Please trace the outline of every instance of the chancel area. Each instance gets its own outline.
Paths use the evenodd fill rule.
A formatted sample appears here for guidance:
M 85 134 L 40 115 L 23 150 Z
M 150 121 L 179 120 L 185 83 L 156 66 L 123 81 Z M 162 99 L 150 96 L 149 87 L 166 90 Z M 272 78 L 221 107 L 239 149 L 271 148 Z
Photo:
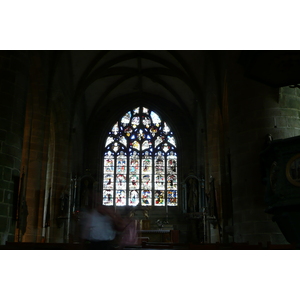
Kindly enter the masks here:
M 90 50 L 4 50 L 0 54 L 0 249 L 87 249 L 81 237 L 83 215 L 86 211 L 102 207 L 129 224 L 117 232 L 114 242 L 114 250 L 162 249 L 213 249 L 217 250 L 248 249 L 300 249 L 300 51 L 160 50 Z

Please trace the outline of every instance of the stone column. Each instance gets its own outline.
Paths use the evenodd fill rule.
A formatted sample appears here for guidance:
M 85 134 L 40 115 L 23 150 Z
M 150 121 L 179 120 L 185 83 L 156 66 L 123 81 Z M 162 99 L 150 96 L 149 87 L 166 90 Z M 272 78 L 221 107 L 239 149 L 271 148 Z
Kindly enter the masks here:
M 22 165 L 24 166 L 26 177 L 26 193 L 25 197 L 28 212 L 28 216 L 25 231 L 18 233 L 19 237 L 18 242 L 41 242 L 42 237 L 43 213 L 45 194 L 45 185 L 48 154 L 49 132 L 49 114 L 47 94 L 44 79 L 43 66 L 38 52 L 32 52 L 30 56 L 30 84 L 26 109 L 25 122 L 24 138 L 22 158 Z

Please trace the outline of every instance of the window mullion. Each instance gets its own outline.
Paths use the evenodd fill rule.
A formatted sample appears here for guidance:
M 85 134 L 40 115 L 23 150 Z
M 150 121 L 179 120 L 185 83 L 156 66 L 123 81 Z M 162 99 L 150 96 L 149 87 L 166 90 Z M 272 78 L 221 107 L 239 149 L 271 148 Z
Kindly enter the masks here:
M 114 173 L 113 180 L 114 178 L 113 187 L 113 196 L 114 194 L 113 201 L 113 206 L 116 206 L 116 178 L 117 180 L 116 176 L 117 162 L 117 153 L 114 153 Z
M 139 154 L 139 204 L 142 205 L 141 200 L 142 202 L 142 152 L 140 149 Z M 140 146 L 141 148 L 141 145 Z
M 129 204 L 129 192 L 130 194 L 129 185 L 129 180 L 130 176 L 129 169 L 129 159 L 130 161 L 129 157 L 130 157 L 128 149 L 127 148 L 126 155 L 126 167 L 127 165 L 126 170 L 126 180 L 127 178 L 126 183 L 126 206 L 130 205 Z
M 151 169 L 152 175 L 150 176 L 152 176 L 151 180 L 152 178 L 151 193 L 151 206 L 155 205 L 154 204 L 155 199 L 154 201 L 155 187 L 155 177 L 154 172 L 155 174 L 154 159 L 154 152 L 152 152 L 151 159 Z M 153 146 L 153 143 L 152 144 Z
M 167 192 L 167 175 L 168 177 L 167 170 L 167 154 L 165 154 L 164 159 L 164 181 L 165 187 L 164 191 L 165 195 L 165 208 L 167 205 L 167 195 L 168 197 Z

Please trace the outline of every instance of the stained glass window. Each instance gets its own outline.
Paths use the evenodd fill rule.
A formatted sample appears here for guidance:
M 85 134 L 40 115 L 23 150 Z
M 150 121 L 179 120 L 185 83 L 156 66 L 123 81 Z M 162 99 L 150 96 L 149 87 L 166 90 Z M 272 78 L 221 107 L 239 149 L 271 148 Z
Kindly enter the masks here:
M 177 165 L 177 156 L 176 141 L 172 131 L 168 124 L 156 113 L 145 107 L 136 107 L 121 117 L 112 127 L 105 141 L 105 146 L 103 165 L 103 204 L 110 206 L 114 205 L 119 206 L 134 206 L 138 205 L 147 206 L 178 206 Z

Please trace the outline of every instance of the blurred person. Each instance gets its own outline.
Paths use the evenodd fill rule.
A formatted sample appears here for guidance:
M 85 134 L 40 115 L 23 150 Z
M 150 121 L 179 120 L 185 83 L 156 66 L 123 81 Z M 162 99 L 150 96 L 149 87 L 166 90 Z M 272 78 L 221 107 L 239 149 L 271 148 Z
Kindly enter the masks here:
M 127 246 L 132 246 L 137 245 L 138 241 L 137 225 L 137 221 L 129 218 L 127 218 L 123 220 L 123 225 L 124 227 L 122 231 L 119 243 L 120 250 L 126 247 Z
M 87 249 L 94 250 L 111 250 L 116 249 L 115 240 L 118 232 L 122 232 L 125 226 L 121 217 L 114 212 L 112 210 L 110 207 L 106 207 L 100 204 L 97 208 L 90 208 L 83 212 L 82 211 L 81 224 L 81 240 L 86 244 Z

